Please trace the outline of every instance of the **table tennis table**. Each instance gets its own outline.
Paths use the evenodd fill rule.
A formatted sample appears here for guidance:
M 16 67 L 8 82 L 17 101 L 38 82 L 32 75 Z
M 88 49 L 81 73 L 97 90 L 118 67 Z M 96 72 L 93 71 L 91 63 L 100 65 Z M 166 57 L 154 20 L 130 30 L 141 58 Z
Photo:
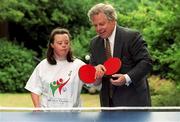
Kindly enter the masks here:
M 85 112 L 9 112 L 3 111 L 5 112 L 0 112 L 0 122 L 180 122 L 180 111 L 155 111 L 113 111 Z

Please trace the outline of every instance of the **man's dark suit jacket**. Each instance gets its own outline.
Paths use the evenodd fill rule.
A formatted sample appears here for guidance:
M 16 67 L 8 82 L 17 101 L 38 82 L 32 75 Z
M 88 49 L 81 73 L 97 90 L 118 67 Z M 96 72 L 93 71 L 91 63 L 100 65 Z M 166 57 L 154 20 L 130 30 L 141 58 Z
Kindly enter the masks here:
M 129 74 L 127 75 L 131 78 L 132 82 L 129 86 L 124 85 L 122 86 L 114 86 L 113 84 L 113 94 L 112 98 L 114 106 L 151 106 L 151 102 L 148 83 L 147 80 L 147 74 L 151 71 L 152 67 L 152 61 L 148 52 L 146 43 L 145 42 L 140 34 L 140 33 L 133 31 L 129 29 L 118 26 L 116 28 L 116 32 L 114 46 L 113 57 L 117 57 L 121 59 L 122 63 L 122 66 L 118 73 L 125 74 Z M 91 55 L 90 64 L 94 65 L 95 66 L 99 64 L 103 64 L 106 59 L 105 54 L 104 41 L 101 37 L 97 36 L 91 41 Z M 110 81 L 107 77 L 103 77 L 102 80 L 102 87 L 100 93 L 100 98 L 101 106 L 104 107 L 109 107 L 109 85 Z

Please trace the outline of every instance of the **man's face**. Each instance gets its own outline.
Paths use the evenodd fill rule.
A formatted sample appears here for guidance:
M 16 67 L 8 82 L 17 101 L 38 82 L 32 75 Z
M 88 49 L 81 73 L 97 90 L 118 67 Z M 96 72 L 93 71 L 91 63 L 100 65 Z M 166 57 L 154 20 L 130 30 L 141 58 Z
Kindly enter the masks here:
M 98 14 L 93 16 L 92 19 L 92 23 L 95 28 L 96 31 L 98 35 L 102 38 L 104 38 L 104 39 L 109 37 L 112 33 L 115 25 L 115 21 L 109 21 L 105 15 L 105 14 L 101 12 L 101 13 Z

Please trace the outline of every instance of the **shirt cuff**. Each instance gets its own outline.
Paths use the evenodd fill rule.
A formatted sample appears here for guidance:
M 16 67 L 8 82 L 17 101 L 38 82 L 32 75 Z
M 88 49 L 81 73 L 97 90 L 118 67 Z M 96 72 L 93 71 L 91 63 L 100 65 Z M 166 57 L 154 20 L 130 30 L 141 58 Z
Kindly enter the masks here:
M 126 81 L 125 85 L 128 86 L 129 86 L 132 81 L 131 81 L 130 77 L 126 74 L 124 76 L 126 80 Z

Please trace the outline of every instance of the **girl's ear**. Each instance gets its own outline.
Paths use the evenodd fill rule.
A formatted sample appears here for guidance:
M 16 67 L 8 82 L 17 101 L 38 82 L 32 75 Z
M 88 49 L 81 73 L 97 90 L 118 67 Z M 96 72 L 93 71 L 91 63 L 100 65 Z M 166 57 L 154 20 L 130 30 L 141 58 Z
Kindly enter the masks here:
M 54 47 L 54 46 L 51 42 L 50 45 L 53 49 Z

